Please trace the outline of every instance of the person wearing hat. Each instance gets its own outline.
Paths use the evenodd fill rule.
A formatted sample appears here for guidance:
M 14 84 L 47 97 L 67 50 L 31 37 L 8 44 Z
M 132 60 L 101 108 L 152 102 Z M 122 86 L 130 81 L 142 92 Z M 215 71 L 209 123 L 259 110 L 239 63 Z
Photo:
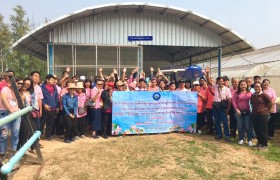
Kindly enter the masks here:
M 102 111 L 103 103 L 101 98 L 101 94 L 103 90 L 103 81 L 99 80 L 97 80 L 96 83 L 96 87 L 94 87 L 91 91 L 90 99 L 94 102 L 95 102 L 95 105 L 91 107 L 92 116 L 91 117 L 93 118 L 92 125 L 92 138 L 97 139 L 95 138 L 99 138 L 96 133 L 98 131 L 102 130 Z
M 78 135 L 82 138 L 86 137 L 85 136 L 86 122 L 87 110 L 86 105 L 87 97 L 85 93 L 83 92 L 84 88 L 84 83 L 82 82 L 78 82 L 76 86 L 76 91 L 78 99 L 78 111 L 77 115 L 78 129 L 79 134 Z
M 114 83 L 112 82 L 108 82 L 107 85 L 107 89 L 102 92 L 101 96 L 103 103 L 103 138 L 106 139 L 111 135 L 112 127 L 112 96 L 114 87 Z
M 197 92 L 198 96 L 197 113 L 197 123 L 196 121 L 197 126 L 196 131 L 197 133 L 201 133 L 201 130 L 206 123 L 205 124 L 204 109 L 204 105 L 207 99 L 206 98 L 206 93 L 203 91 L 201 91 L 201 87 L 199 82 L 198 81 L 194 81 L 193 84 L 193 92 Z
M 62 102 L 65 115 L 65 128 L 66 128 L 64 140 L 65 143 L 70 143 L 70 142 L 75 140 L 75 136 L 77 136 L 77 120 L 78 102 L 78 98 L 75 94 L 76 87 L 74 83 L 68 83 L 68 93 L 65 94 L 62 98 Z
M 120 79 L 119 82 L 118 80 L 116 84 L 117 88 L 116 91 L 123 91 L 124 89 L 124 84 Z
M 185 88 L 185 81 L 182 79 L 181 78 L 178 82 L 179 86 L 179 88 L 177 88 L 177 91 L 184 91 L 184 92 L 188 90 Z

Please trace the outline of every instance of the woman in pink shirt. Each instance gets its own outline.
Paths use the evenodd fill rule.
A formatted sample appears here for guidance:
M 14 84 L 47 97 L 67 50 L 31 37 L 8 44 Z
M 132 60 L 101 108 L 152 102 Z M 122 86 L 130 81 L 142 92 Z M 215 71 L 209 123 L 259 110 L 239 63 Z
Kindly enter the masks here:
M 243 145 L 245 138 L 245 132 L 247 136 L 248 145 L 253 147 L 252 139 L 253 131 L 253 127 L 251 119 L 250 108 L 250 99 L 252 94 L 249 90 L 248 86 L 244 80 L 241 80 L 239 83 L 238 88 L 236 92 L 233 96 L 233 106 L 235 111 L 235 115 L 237 120 L 238 128 L 239 140 L 238 144 Z
M 86 104 L 87 98 L 85 93 L 83 93 L 84 85 L 84 83 L 82 82 L 78 82 L 76 88 L 76 90 L 78 98 L 78 112 L 77 116 L 78 126 L 78 131 L 81 138 L 83 138 L 85 137 L 86 119 L 87 113 Z
M 87 102 L 88 102 L 89 102 L 90 98 L 91 88 L 92 90 L 92 84 L 91 80 L 86 79 L 84 83 L 86 98 L 87 96 Z M 86 126 L 87 124 L 86 129 L 91 129 L 92 125 L 92 111 L 91 113 L 92 108 L 89 107 L 89 104 L 87 103 L 87 115 L 86 117 L 87 121 Z
M 90 99 L 91 99 L 95 102 L 95 106 L 90 108 L 92 108 L 93 127 L 92 125 L 93 130 L 92 132 L 92 136 L 94 139 L 99 138 L 96 133 L 96 131 L 98 131 L 102 130 L 102 112 L 101 110 L 103 106 L 103 103 L 101 98 L 101 94 L 103 91 L 102 86 L 103 88 L 103 81 L 99 80 L 96 83 L 96 87 L 94 87 L 91 91 Z
M 201 133 L 201 130 L 206 123 L 205 124 L 204 108 L 204 104 L 206 101 L 206 96 L 205 91 L 201 91 L 201 89 L 200 85 L 198 81 L 194 81 L 193 84 L 193 91 L 196 92 L 197 92 L 198 96 L 197 114 L 197 127 L 196 131 L 197 133 Z
M 268 125 L 268 133 L 269 139 L 274 137 L 275 125 L 276 119 L 277 121 L 277 116 L 276 111 L 277 113 L 276 106 L 276 102 L 275 102 L 277 98 L 276 93 L 274 89 L 269 87 L 270 83 L 270 80 L 266 79 L 264 79 L 262 83 L 263 88 L 263 92 L 267 94 L 268 94 L 272 101 L 272 107 L 270 111 L 270 119 Z
M 11 149 L 16 152 L 19 139 L 19 133 L 21 121 L 21 117 L 19 117 L 13 121 L 6 124 L 0 127 L 1 131 L 0 142 L 0 157 L 4 157 L 7 150 L 7 140 L 9 132 L 10 129 L 11 131 Z M 0 118 L 2 118 L 19 110 L 18 103 L 16 97 L 14 93 L 14 89 L 12 89 L 11 84 L 9 77 L 5 77 L 7 84 L 1 91 L 0 112 Z

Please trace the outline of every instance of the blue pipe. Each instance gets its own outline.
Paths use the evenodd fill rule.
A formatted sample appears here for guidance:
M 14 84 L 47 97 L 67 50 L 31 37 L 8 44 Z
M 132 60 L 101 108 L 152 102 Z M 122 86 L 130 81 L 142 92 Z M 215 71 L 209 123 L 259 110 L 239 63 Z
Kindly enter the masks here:
M 32 111 L 32 107 L 30 106 L 29 106 L 25 107 L 26 108 L 19 110 L 21 111 L 17 111 L 5 117 L 0 119 L 0 126 L 4 125 L 12 121 L 16 120 L 16 118 L 20 117 L 25 114 L 27 114 L 27 113 Z
M 10 162 L 8 162 L 1 167 L 1 173 L 5 175 L 9 174 L 12 170 L 16 163 L 18 163 L 18 162 L 26 152 L 40 136 L 41 134 L 41 132 L 40 131 L 36 131 L 33 135 L 20 149 L 9 161 Z

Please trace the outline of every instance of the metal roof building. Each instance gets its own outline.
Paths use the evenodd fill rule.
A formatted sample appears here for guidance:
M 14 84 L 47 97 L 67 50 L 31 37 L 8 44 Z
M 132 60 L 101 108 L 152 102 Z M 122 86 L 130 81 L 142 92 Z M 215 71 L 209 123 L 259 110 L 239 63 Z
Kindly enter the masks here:
M 124 67 L 130 68 L 139 67 L 140 70 L 146 69 L 150 66 L 163 67 L 169 67 L 175 64 L 183 66 L 208 61 L 223 56 L 224 57 L 251 51 L 255 49 L 251 44 L 232 30 L 213 20 L 192 11 L 175 7 L 146 3 L 122 3 L 120 4 L 111 4 L 89 7 L 58 18 L 47 23 L 37 28 L 23 37 L 13 44 L 14 49 L 40 58 L 48 61 L 49 72 L 59 73 L 68 66 L 73 67 L 73 74 L 91 76 L 97 74 L 97 68 L 101 66 L 109 71 L 113 68 L 117 68 L 119 70 Z

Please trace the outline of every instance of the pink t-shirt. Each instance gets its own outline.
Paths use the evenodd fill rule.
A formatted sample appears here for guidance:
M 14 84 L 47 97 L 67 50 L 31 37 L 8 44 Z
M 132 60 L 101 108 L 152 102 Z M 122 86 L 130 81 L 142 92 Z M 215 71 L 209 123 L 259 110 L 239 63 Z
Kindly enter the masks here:
M 157 86 L 153 87 L 149 86 L 148 91 L 159 91 L 159 87 Z
M 214 95 L 213 95 L 215 91 L 214 91 L 213 87 L 211 87 L 209 86 L 206 91 L 206 99 L 207 97 L 206 107 L 207 109 L 211 109 L 213 108 L 212 104 L 213 106 L 214 99 Z
M 42 100 L 44 98 L 43 95 L 41 87 L 38 85 L 37 84 L 34 88 L 34 91 L 37 96 L 37 98 Z
M 101 108 L 102 101 L 101 96 L 101 95 L 103 91 L 103 90 L 102 88 L 101 93 L 99 93 L 96 99 L 95 103 L 95 107 L 93 108 L 97 108 L 95 109 Z M 98 89 L 96 87 L 92 89 L 91 88 L 90 99 L 91 99 L 98 93 Z
M 223 87 L 222 89 L 219 89 L 218 85 L 213 85 L 214 91 L 215 89 L 214 94 L 215 92 L 214 102 L 221 102 L 222 100 L 231 99 L 232 97 L 230 89 L 228 87 L 224 86 Z
M 204 102 L 200 96 L 198 96 L 198 102 L 197 109 L 197 113 L 203 113 L 204 109 Z M 205 97 L 206 97 L 206 95 L 205 91 L 200 91 L 200 94 Z
M 56 88 L 59 95 L 60 93 L 62 89 L 62 88 L 57 85 L 56 84 Z
M 232 88 L 234 87 L 230 87 L 230 89 L 232 97 L 233 97 L 237 90 L 236 88 L 236 90 Z
M 237 110 L 250 111 L 250 99 L 252 95 L 252 92 L 248 92 L 244 93 L 239 93 L 241 94 L 234 93 L 232 102 L 233 104 L 234 109 Z
M 9 87 L 5 86 L 1 91 L 2 94 L 6 94 L 6 96 L 7 104 L 8 102 L 10 106 L 12 111 L 15 111 L 19 109 L 18 106 L 18 105 L 15 95 L 14 97 L 12 91 Z M 7 110 L 2 103 L 1 101 L 0 109 L 3 110 Z
M 85 107 L 85 104 L 87 100 L 86 94 L 84 93 L 80 93 L 82 94 L 77 94 L 78 100 L 78 108 L 82 108 Z M 87 111 L 85 111 L 85 113 L 81 115 L 77 114 L 77 118 L 83 117 L 87 115 Z
M 272 99 L 276 100 L 277 98 L 275 90 L 272 88 L 267 88 L 269 89 L 262 91 L 267 94 L 268 94 L 271 99 L 274 100 Z M 272 107 L 270 111 L 270 113 L 276 113 L 277 111 L 276 106 L 276 102 Z

